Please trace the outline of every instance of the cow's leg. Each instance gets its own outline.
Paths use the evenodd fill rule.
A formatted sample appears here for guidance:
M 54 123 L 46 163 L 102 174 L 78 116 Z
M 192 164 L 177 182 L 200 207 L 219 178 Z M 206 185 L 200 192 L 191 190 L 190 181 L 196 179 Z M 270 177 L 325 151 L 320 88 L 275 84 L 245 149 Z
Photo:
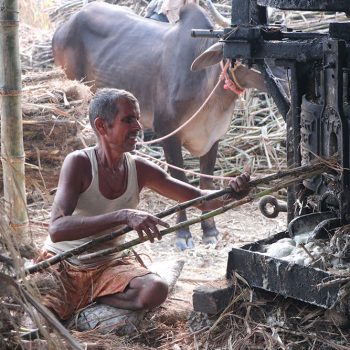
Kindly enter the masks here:
M 163 142 L 163 147 L 165 154 L 166 159 L 169 164 L 176 166 L 183 169 L 183 164 L 182 149 L 181 144 L 178 139 L 174 137 L 170 137 Z M 187 227 L 176 231 L 176 247 L 182 250 L 194 247 L 193 239 L 190 231 Z M 175 178 L 185 182 L 189 182 L 188 181 L 184 172 L 173 168 L 169 167 L 170 174 Z M 176 223 L 182 222 L 187 220 L 186 211 L 180 211 L 177 216 Z
M 212 147 L 209 152 L 200 158 L 200 170 L 202 174 L 213 175 L 214 171 L 215 163 L 217 155 L 218 145 L 217 141 Z M 219 233 L 216 227 L 215 223 L 214 218 L 210 218 L 201 222 L 202 232 L 203 230 L 203 244 L 215 244 L 217 241 L 217 237 Z M 214 189 L 213 180 L 209 178 L 201 177 L 200 180 L 200 189 Z

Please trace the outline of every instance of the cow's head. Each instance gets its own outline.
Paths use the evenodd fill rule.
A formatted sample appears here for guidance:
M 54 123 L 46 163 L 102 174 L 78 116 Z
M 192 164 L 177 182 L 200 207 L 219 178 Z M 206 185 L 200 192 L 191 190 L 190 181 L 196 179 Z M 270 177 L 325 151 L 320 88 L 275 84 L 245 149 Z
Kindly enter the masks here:
M 239 65 L 235 70 L 235 81 L 237 85 L 246 88 L 255 88 L 261 91 L 267 91 L 264 79 L 260 72 L 253 69 L 249 69 L 243 65 Z M 220 62 L 224 59 L 223 54 L 223 43 L 219 42 L 213 45 L 206 50 L 196 58 L 193 62 L 191 66 L 191 71 L 197 71 L 214 65 Z

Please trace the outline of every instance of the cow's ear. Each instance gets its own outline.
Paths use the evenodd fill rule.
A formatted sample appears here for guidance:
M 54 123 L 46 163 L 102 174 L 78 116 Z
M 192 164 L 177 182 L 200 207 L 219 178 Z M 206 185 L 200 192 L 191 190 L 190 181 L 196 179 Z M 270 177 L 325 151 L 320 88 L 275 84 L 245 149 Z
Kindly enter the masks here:
M 220 62 L 223 58 L 223 44 L 219 42 L 210 47 L 200 55 L 194 60 L 191 66 L 191 70 L 193 71 L 197 71 L 216 64 Z

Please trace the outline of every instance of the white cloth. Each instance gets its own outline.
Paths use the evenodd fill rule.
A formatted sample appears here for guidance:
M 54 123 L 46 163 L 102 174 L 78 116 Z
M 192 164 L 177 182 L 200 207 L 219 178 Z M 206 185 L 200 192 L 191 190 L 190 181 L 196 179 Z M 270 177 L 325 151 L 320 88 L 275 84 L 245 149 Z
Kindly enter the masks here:
M 181 8 L 185 5 L 190 3 L 194 3 L 199 4 L 199 0 L 152 0 L 149 4 L 146 9 L 146 13 L 145 17 L 151 17 L 152 13 L 162 14 L 165 15 L 170 23 L 175 24 L 179 19 L 179 15 Z
M 199 0 L 164 0 L 162 5 L 161 8 L 163 14 L 166 15 L 170 23 L 174 24 L 179 20 L 179 16 L 181 8 L 186 5 L 192 3 L 194 3 L 199 4 Z

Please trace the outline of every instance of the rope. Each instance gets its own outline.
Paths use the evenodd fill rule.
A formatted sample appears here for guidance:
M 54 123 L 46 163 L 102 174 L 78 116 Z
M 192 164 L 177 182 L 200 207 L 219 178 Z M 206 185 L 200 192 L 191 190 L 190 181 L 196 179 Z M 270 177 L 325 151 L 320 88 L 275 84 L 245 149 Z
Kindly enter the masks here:
M 201 106 L 186 122 L 170 133 L 160 138 L 146 142 L 142 141 L 137 143 L 139 145 L 147 145 L 151 144 L 158 143 L 174 135 L 188 124 L 197 116 L 207 103 L 222 80 L 226 80 L 225 81 L 224 89 L 228 89 L 232 91 L 238 95 L 244 92 L 245 90 L 239 83 L 235 75 L 235 71 L 242 63 L 235 63 L 234 67 L 230 69 L 233 80 L 229 77 L 228 71 L 229 67 L 229 61 L 226 62 L 225 66 L 223 65 L 223 61 L 220 62 L 222 71 L 218 81 L 214 88 Z M 134 152 L 139 155 L 150 158 L 154 161 L 171 168 L 199 177 L 221 180 L 229 180 L 233 177 L 217 176 L 199 173 L 181 168 L 160 160 L 142 152 L 135 150 Z
M 10 221 L 9 226 L 14 230 L 24 229 L 28 227 L 29 221 L 24 222 L 26 223 L 15 223 L 11 222 Z
M 19 96 L 23 93 L 22 92 L 21 90 L 14 90 L 0 89 L 0 96 L 6 97 L 7 96 Z
M 153 140 L 145 142 L 143 141 L 139 144 L 143 145 L 147 145 L 151 144 L 158 143 L 172 136 L 178 132 L 182 129 L 198 116 L 198 115 L 203 109 L 209 100 L 212 96 L 216 88 L 217 88 L 221 81 L 221 79 L 219 79 L 217 83 L 209 95 L 204 102 L 199 108 L 192 116 L 192 117 L 188 119 L 185 123 L 181 125 L 176 129 L 170 133 L 160 138 Z
M 147 154 L 141 152 L 137 150 L 134 150 L 135 153 L 141 156 L 150 158 L 150 159 L 163 165 L 174 169 L 200 177 L 211 178 L 209 179 L 227 180 L 231 180 L 232 178 L 233 177 L 217 176 L 199 173 L 189 170 L 184 169 L 170 164 L 166 162 L 162 161 Z
M 241 86 L 235 74 L 236 69 L 242 64 L 240 62 L 236 62 L 233 68 L 230 68 L 229 70 L 232 76 L 233 80 L 234 84 L 235 83 L 239 90 L 241 90 L 243 93 L 245 90 L 245 88 Z
M 229 90 L 230 90 L 236 94 L 239 95 L 245 91 L 245 90 L 238 82 L 238 80 L 235 75 L 235 70 L 241 65 L 240 63 L 236 63 L 233 68 L 229 68 L 229 61 L 227 61 L 224 67 L 222 60 L 220 63 L 222 70 L 222 72 L 220 78 L 225 81 L 224 88 L 224 89 Z M 228 68 L 231 73 L 233 79 L 230 78 L 228 71 Z
M 182 129 L 198 116 L 199 113 L 201 112 L 212 96 L 214 92 L 219 85 L 221 80 L 225 80 L 224 89 L 228 89 L 235 93 L 235 94 L 239 95 L 246 90 L 239 84 L 238 80 L 235 75 L 235 70 L 242 64 L 236 63 L 234 67 L 229 69 L 233 78 L 233 81 L 229 76 L 227 71 L 229 64 L 228 60 L 224 67 L 222 61 L 220 63 L 222 70 L 217 83 L 209 95 L 204 102 L 199 108 L 185 123 L 181 125 L 176 129 L 168 134 L 156 139 L 149 141 L 142 141 L 137 143 L 140 145 L 148 145 L 161 142 L 170 137 L 174 135 Z
M 15 164 L 16 163 L 20 164 L 21 163 L 25 160 L 25 156 L 9 156 L 5 155 L 7 156 L 0 156 L 1 161 L 11 164 Z

